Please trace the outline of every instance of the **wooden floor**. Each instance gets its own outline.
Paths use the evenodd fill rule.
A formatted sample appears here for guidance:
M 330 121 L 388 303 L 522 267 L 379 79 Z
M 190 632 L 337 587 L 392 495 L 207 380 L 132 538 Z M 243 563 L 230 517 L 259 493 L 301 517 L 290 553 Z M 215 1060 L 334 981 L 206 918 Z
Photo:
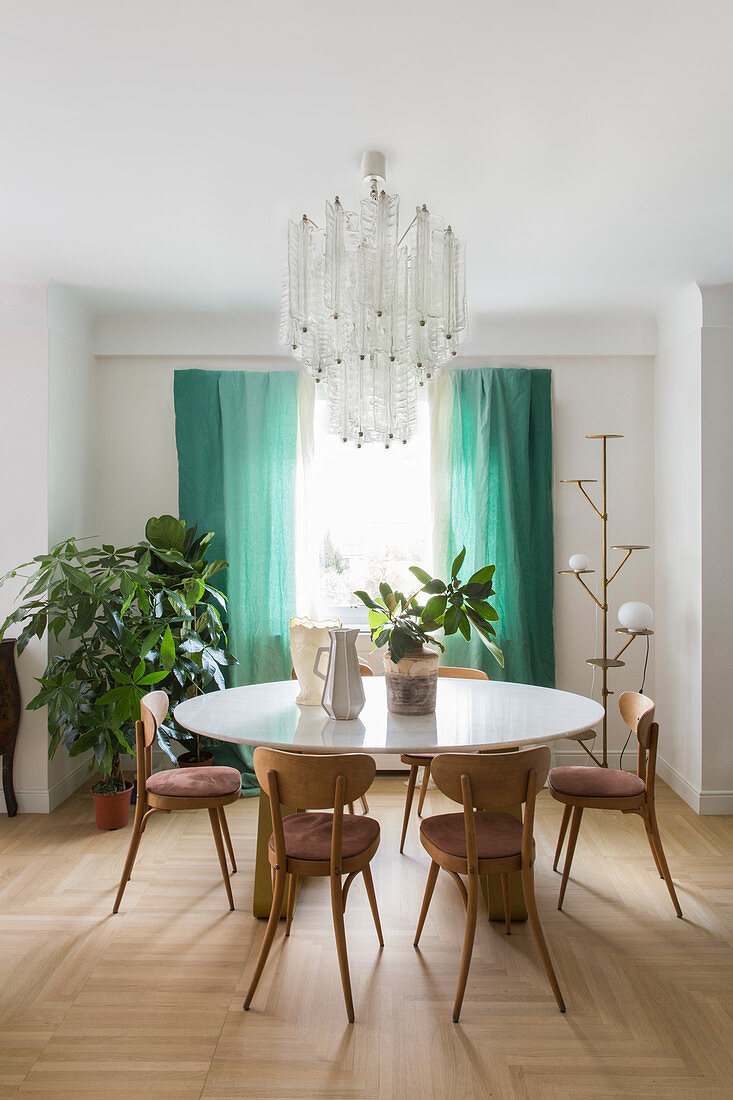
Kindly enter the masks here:
M 397 855 L 404 788 L 401 778 L 379 778 L 368 799 L 382 826 L 382 843 L 373 865 L 386 945 L 380 952 L 361 880 L 350 893 L 346 920 L 357 1023 L 346 1022 L 333 940 L 327 883 L 308 883 L 302 892 L 290 940 L 278 936 L 251 1011 L 243 1014 L 242 1001 L 265 927 L 250 914 L 256 801 L 244 800 L 227 811 L 241 869 L 233 880 L 237 912 L 228 911 L 206 812 L 153 817 L 118 917 L 109 915 L 129 833 L 97 833 L 88 796 L 77 793 L 52 815 L 0 818 L 0 1097 L 302 1098 L 484 1098 L 697 1097 L 713 1100 L 733 1098 L 733 818 L 699 818 L 662 784 L 657 799 L 661 830 L 686 920 L 677 920 L 664 885 L 656 875 L 641 823 L 633 817 L 586 812 L 563 914 L 555 909 L 559 878 L 549 870 L 562 809 L 543 791 L 538 804 L 537 896 L 568 1010 L 558 1013 L 526 923 L 505 939 L 501 925 L 481 920 L 460 1025 L 451 1022 L 463 924 L 463 909 L 455 885 L 441 875 L 418 953 L 412 941 L 428 865 L 413 820 L 404 857 Z M 437 792 L 429 794 L 426 812 L 437 812 L 447 804 Z

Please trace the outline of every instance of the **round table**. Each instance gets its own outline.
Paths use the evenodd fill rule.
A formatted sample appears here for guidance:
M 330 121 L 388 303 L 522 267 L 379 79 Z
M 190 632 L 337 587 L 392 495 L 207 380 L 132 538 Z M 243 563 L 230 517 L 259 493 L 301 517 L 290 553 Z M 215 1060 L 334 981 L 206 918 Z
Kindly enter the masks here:
M 366 704 L 357 720 L 348 721 L 330 720 L 320 706 L 299 707 L 295 701 L 299 688 L 296 680 L 268 683 L 204 694 L 177 705 L 173 716 L 188 731 L 225 742 L 255 746 L 262 745 L 310 753 L 359 752 L 370 754 L 390 754 L 513 749 L 569 738 L 580 739 L 603 719 L 603 707 L 594 700 L 559 690 L 497 681 L 439 678 L 436 713 L 425 716 L 397 716 L 387 710 L 384 678 L 364 678 Z M 256 916 L 268 916 L 271 898 L 267 846 L 271 828 L 268 798 L 261 793 L 253 909 Z M 521 918 L 521 905 L 516 915 Z
M 214 739 L 253 746 L 264 745 L 305 752 L 410 753 L 512 748 L 549 742 L 564 738 L 580 738 L 603 719 L 603 708 L 594 700 L 559 690 L 512 683 L 467 679 L 439 678 L 436 713 L 424 716 L 398 716 L 387 711 L 385 682 L 382 677 L 364 678 L 366 705 L 358 718 L 349 722 L 330 719 L 320 706 L 299 706 L 294 702 L 300 686 L 291 680 L 230 689 L 198 696 L 178 705 L 173 715 L 186 730 Z

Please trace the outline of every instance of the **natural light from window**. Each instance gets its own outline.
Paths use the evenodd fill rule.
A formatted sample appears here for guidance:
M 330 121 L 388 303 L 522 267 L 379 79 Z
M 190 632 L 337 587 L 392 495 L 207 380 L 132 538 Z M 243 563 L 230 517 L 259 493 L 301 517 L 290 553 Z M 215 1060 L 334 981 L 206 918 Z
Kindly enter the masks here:
M 408 567 L 415 564 L 431 570 L 430 457 L 429 411 L 427 401 L 419 401 L 417 432 L 407 444 L 396 442 L 388 449 L 373 443 L 358 449 L 328 431 L 328 403 L 323 400 L 315 400 L 314 459 L 309 505 L 319 553 L 318 591 L 318 615 L 340 617 L 344 623 L 367 623 L 366 609 L 352 596 L 355 588 L 377 593 L 379 582 L 387 579 L 393 588 L 409 594 L 418 586 Z

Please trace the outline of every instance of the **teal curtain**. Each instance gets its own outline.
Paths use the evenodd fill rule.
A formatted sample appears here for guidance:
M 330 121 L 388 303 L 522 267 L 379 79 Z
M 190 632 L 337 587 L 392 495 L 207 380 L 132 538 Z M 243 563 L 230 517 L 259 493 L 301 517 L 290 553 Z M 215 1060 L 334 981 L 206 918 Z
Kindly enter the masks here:
M 483 668 L 491 678 L 554 687 L 555 677 L 553 609 L 554 595 L 551 380 L 550 370 L 511 368 L 478 368 L 447 372 L 441 395 L 432 403 L 436 574 L 444 578 L 453 557 L 464 544 L 467 548 L 465 575 L 486 564 L 496 564 L 494 603 L 501 617 L 496 625 L 498 643 L 504 652 L 505 666 L 502 670 L 475 635 L 468 643 L 459 635 L 448 638 L 445 664 Z M 435 425 L 435 417 L 444 417 L 444 423 Z
M 298 424 L 298 372 L 176 370 L 174 394 L 179 474 L 179 517 L 199 525 L 199 531 L 215 531 L 212 554 L 229 562 L 229 568 L 215 579 L 229 598 L 229 647 L 240 663 L 229 670 L 229 683 L 234 686 L 285 679 L 290 676 L 289 621 L 295 607 L 295 489 Z M 215 745 L 215 763 L 235 765 L 243 773 L 243 793 L 258 790 L 252 767 L 252 750 L 243 746 Z

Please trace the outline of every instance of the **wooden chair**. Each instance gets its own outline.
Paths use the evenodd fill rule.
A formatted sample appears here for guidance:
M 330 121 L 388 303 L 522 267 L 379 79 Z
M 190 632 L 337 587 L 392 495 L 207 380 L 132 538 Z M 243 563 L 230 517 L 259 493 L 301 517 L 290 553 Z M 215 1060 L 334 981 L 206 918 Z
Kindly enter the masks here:
M 370 677 L 374 675 L 373 671 L 369 665 L 363 662 L 359 661 L 359 670 L 362 677 Z M 369 814 L 369 806 L 366 797 L 362 796 L 360 800 L 364 814 Z M 297 680 L 297 676 L 294 667 L 291 670 L 291 679 Z M 354 814 L 354 807 L 353 803 L 349 803 L 348 809 L 350 814 Z
M 502 884 L 506 933 L 511 931 L 509 874 L 520 870 L 528 916 L 545 971 L 560 1011 L 564 1013 L 565 1007 L 546 944 L 535 901 L 533 868 L 535 857 L 533 830 L 536 792 L 543 786 L 549 770 L 550 750 L 544 746 L 518 752 L 498 753 L 489 755 L 448 753 L 437 754 L 432 766 L 433 778 L 439 789 L 453 801 L 463 805 L 463 813 L 442 814 L 423 819 L 420 829 L 420 840 L 432 860 L 414 942 L 418 946 L 439 871 L 445 869 L 459 887 L 467 914 L 460 972 L 453 1012 L 453 1021 L 458 1022 L 465 991 L 474 943 L 479 895 L 479 875 L 500 874 Z M 510 813 L 496 810 L 525 804 L 523 822 Z M 467 887 L 463 882 L 459 875 L 467 875 Z
M 659 726 L 654 720 L 655 704 L 650 698 L 635 692 L 623 692 L 619 698 L 619 710 L 624 723 L 637 739 L 637 773 L 591 766 L 557 767 L 550 772 L 548 785 L 553 798 L 565 805 L 553 866 L 556 871 L 572 811 L 572 818 L 557 907 L 562 910 L 563 902 L 583 812 L 587 808 L 619 811 L 638 814 L 643 820 L 651 852 L 658 872 L 665 881 L 678 918 L 683 916 L 663 849 L 654 807 L 655 774 Z
M 431 773 L 431 765 L 437 754 L 407 754 L 400 755 L 400 761 L 410 767 L 404 812 L 400 848 L 400 853 L 403 853 L 410 815 L 419 769 L 424 768 L 420 791 L 417 814 L 421 817 Z M 467 668 L 440 666 L 438 670 L 438 677 L 485 680 L 490 679 L 484 671 Z
M 319 755 L 297 754 L 259 747 L 254 751 L 254 767 L 260 786 L 269 795 L 272 817 L 273 833 L 268 844 L 268 856 L 273 875 L 273 901 L 262 945 L 243 1008 L 248 1010 L 265 965 L 281 915 L 286 882 L 289 874 L 285 935 L 289 937 L 293 916 L 298 877 L 329 877 L 334 928 L 343 991 L 349 1023 L 355 1021 L 344 926 L 344 915 L 349 887 L 358 873 L 363 876 L 380 946 L 383 940 L 376 897 L 369 864 L 380 844 L 380 823 L 369 817 L 344 815 L 344 804 L 361 796 L 371 786 L 376 770 L 375 760 L 363 754 Z M 333 813 L 301 812 L 282 817 L 282 804 L 320 811 L 333 808 Z
M 167 715 L 169 702 L 167 694 L 160 689 L 144 696 L 141 702 L 141 719 L 136 724 L 137 783 L 137 802 L 132 834 L 124 867 L 112 913 L 117 914 L 126 885 L 131 876 L 141 839 L 148 820 L 154 813 L 202 809 L 207 809 L 230 909 L 235 910 L 224 847 L 225 841 L 232 864 L 232 873 L 236 872 L 236 861 L 223 807 L 238 800 L 241 794 L 241 775 L 235 768 L 211 766 L 166 770 L 152 774 L 152 746 L 159 726 Z

